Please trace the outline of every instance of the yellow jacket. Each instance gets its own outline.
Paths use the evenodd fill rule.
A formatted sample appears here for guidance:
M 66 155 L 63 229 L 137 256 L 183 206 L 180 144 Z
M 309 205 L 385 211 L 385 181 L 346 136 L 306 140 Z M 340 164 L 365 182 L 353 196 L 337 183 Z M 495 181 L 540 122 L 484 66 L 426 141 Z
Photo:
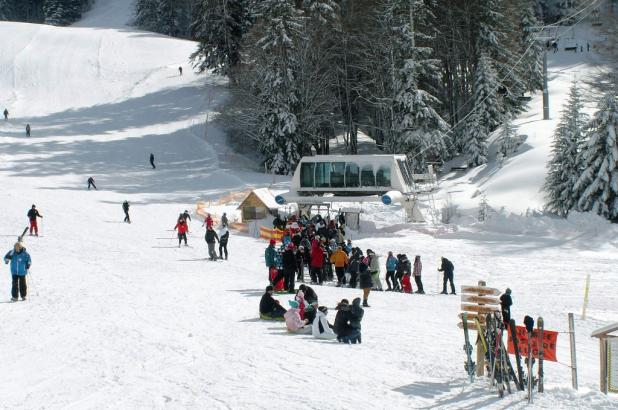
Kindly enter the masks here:
M 334 264 L 335 266 L 340 268 L 345 266 L 348 262 L 348 257 L 344 251 L 340 249 L 339 249 L 332 254 L 330 258 L 330 262 Z

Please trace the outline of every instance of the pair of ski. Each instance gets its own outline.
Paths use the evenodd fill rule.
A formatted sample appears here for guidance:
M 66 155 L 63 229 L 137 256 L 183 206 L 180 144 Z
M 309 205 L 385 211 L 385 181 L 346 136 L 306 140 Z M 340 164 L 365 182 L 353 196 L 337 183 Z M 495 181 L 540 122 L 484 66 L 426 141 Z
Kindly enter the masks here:
M 527 385 L 529 403 L 532 399 L 532 391 L 535 385 L 538 385 L 538 391 L 543 393 L 543 339 L 544 327 L 543 318 L 538 318 L 537 329 L 539 341 L 539 348 L 538 379 L 533 376 L 532 366 L 534 361 L 532 357 L 527 362 L 528 372 L 524 374 L 518 339 L 516 335 L 516 323 L 512 318 L 506 327 L 499 314 L 495 313 L 486 315 L 486 324 L 482 325 L 477 317 L 473 318 L 478 332 L 478 337 L 485 353 L 487 372 L 490 376 L 491 387 L 497 386 L 499 396 L 503 397 L 505 388 L 509 393 L 512 393 L 509 381 L 513 381 L 517 390 L 524 391 Z M 465 339 L 464 349 L 466 353 L 465 369 L 469 376 L 472 383 L 477 366 L 472 360 L 472 346 L 469 341 L 467 313 L 462 314 Z M 503 336 L 505 330 L 510 333 L 515 353 L 515 358 L 517 370 L 516 374 L 505 347 Z M 529 334 L 528 343 L 528 352 L 532 352 L 532 334 Z
M 474 318 L 479 340 L 484 350 L 486 359 L 487 373 L 489 374 L 492 387 L 496 385 L 499 397 L 503 397 L 505 389 L 512 394 L 510 383 L 511 379 L 514 383 L 518 390 L 523 390 L 521 383 L 521 377 L 518 379 L 508 356 L 503 340 L 503 336 L 505 327 L 501 319 L 498 314 L 487 314 L 485 325 L 481 324 L 478 318 Z M 472 372 L 476 370 L 476 367 L 472 361 L 471 354 L 471 346 L 469 343 L 467 315 L 464 315 L 464 328 L 466 340 L 466 348 L 467 360 L 465 368 L 469 375 L 471 382 L 473 379 Z

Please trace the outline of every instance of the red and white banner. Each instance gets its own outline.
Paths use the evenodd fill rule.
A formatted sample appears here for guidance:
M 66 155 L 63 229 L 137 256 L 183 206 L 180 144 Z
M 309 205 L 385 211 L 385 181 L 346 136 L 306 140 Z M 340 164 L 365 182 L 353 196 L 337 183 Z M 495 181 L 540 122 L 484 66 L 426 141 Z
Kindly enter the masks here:
M 543 338 L 544 360 L 557 362 L 556 348 L 558 333 L 557 331 L 543 330 Z M 518 340 L 518 348 L 522 357 L 528 357 L 528 333 L 525 327 L 521 326 L 516 326 L 516 336 Z M 532 349 L 533 357 L 538 359 L 538 351 L 539 345 L 538 330 L 534 328 L 532 335 Z M 515 352 L 511 333 L 509 329 L 508 353 L 515 354 Z

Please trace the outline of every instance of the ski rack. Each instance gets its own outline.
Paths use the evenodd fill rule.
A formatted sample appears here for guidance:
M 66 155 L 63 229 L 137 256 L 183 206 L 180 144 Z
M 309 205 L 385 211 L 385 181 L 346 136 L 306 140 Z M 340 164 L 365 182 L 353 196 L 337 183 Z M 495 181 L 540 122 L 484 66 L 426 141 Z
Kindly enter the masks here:
M 479 281 L 476 286 L 468 285 L 461 286 L 461 310 L 464 312 L 458 316 L 463 320 L 457 326 L 464 329 L 463 316 L 466 312 L 467 318 L 475 322 L 466 324 L 469 330 L 479 331 L 477 323 L 481 326 L 485 326 L 485 314 L 497 312 L 500 310 L 499 303 L 497 297 L 501 292 L 497 289 L 487 287 L 485 281 Z M 476 376 L 484 376 L 484 371 L 485 355 L 482 343 L 477 335 L 476 346 L 477 355 L 476 358 Z

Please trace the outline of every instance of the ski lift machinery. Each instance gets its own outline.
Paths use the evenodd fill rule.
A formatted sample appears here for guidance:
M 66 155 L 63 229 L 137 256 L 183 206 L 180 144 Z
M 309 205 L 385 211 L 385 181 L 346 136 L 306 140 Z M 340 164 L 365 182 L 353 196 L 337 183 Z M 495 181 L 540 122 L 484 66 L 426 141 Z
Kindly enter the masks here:
M 425 222 L 418 205 L 421 196 L 427 196 L 430 208 L 434 209 L 432 193 L 437 189 L 437 178 L 430 164 L 427 173 L 419 174 L 413 173 L 405 155 L 319 155 L 302 157 L 293 175 L 290 191 L 276 196 L 275 200 L 280 205 L 297 202 L 299 208 L 328 203 L 363 202 L 380 202 L 385 205 L 400 204 L 406 211 L 407 219 L 416 222 Z

